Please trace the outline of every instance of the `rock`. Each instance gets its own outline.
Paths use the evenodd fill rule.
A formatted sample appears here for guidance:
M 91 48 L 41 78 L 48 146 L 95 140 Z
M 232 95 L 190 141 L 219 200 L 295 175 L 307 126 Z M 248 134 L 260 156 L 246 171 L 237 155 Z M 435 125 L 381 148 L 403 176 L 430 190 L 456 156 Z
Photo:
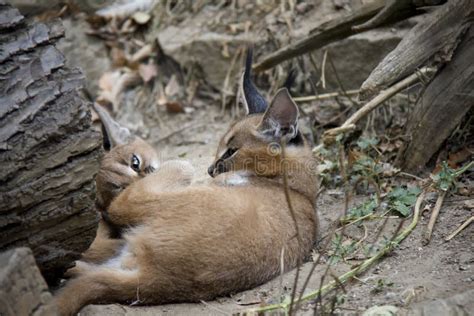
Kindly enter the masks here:
M 230 34 L 205 31 L 198 27 L 193 22 L 188 25 L 183 27 L 169 26 L 159 32 L 158 38 L 166 54 L 172 56 L 180 65 L 185 67 L 193 63 L 197 63 L 201 67 L 207 82 L 217 89 L 222 89 L 233 57 L 238 47 L 247 45 L 249 37 L 243 34 L 231 35 Z M 234 76 L 230 76 L 229 88 L 233 88 L 233 82 Z M 240 70 L 240 63 L 234 67 L 234 75 L 236 70 Z
M 464 316 L 471 315 L 472 311 L 474 311 L 474 288 L 445 299 L 428 300 L 415 304 L 408 310 L 403 311 L 400 315 L 411 316 L 421 316 L 425 315 L 436 316 Z
M 389 316 L 396 315 L 398 310 L 398 308 L 394 306 L 390 305 L 384 305 L 382 306 L 374 306 L 365 311 L 362 315 L 363 316 Z
M 318 67 L 322 65 L 324 51 L 328 50 L 328 58 L 332 60 L 337 72 L 337 74 L 345 90 L 358 89 L 378 63 L 401 41 L 404 31 L 391 32 L 389 29 L 385 29 L 375 30 L 359 34 L 335 43 L 315 52 L 314 55 L 319 63 Z M 328 91 L 339 90 L 339 85 L 331 65 L 328 60 L 325 66 L 326 86 Z
M 80 14 L 77 18 L 70 18 L 63 20 L 64 27 L 66 31 L 65 38 L 59 41 L 58 47 L 66 57 L 66 65 L 70 67 L 80 67 L 86 78 L 85 84 L 88 91 L 93 97 L 97 97 L 99 79 L 105 72 L 111 68 L 111 61 L 108 55 L 106 47 L 103 40 L 87 35 L 86 31 L 91 28 Z
M 0 315 L 5 316 L 14 316 L 19 315 L 24 316 L 28 315 L 43 316 L 56 315 L 57 313 L 54 305 L 51 305 L 52 297 L 48 290 L 47 285 L 36 265 L 32 252 L 29 248 L 16 248 L 0 254 Z

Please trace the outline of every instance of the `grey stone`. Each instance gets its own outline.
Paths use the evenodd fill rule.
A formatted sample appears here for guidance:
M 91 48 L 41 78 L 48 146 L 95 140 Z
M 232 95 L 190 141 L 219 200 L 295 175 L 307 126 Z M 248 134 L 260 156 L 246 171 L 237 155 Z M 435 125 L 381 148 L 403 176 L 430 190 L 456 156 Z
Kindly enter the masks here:
M 32 252 L 29 248 L 16 248 L 0 254 L 0 315 L 5 316 L 15 316 L 19 315 L 24 316 L 28 315 L 43 316 L 57 315 L 56 307 L 52 304 L 52 297 L 48 290 L 48 287 L 36 265 Z
M 412 316 L 423 316 L 427 315 L 434 316 L 464 316 L 471 315 L 474 310 L 474 289 L 472 289 L 455 295 L 445 299 L 438 299 L 425 301 L 418 303 L 414 305 L 408 310 L 401 313 L 401 315 Z
M 328 57 L 332 60 L 339 78 L 343 86 L 346 90 L 353 89 L 358 89 L 371 72 L 386 55 L 397 46 L 405 32 L 401 29 L 394 32 L 386 28 L 385 29 L 375 30 L 359 34 L 335 43 L 315 52 L 314 55 L 320 66 L 322 65 L 324 51 L 328 50 Z M 328 59 L 325 66 L 325 71 L 327 90 L 336 90 L 340 88 L 335 74 Z
M 66 31 L 65 38 L 59 41 L 57 46 L 62 53 L 66 56 L 66 65 L 70 67 L 80 67 L 86 78 L 85 85 L 87 90 L 93 97 L 97 96 L 98 86 L 99 80 L 104 73 L 111 68 L 111 62 L 105 46 L 104 41 L 86 34 L 86 31 L 90 28 L 84 17 L 80 16 L 79 17 L 62 20 Z

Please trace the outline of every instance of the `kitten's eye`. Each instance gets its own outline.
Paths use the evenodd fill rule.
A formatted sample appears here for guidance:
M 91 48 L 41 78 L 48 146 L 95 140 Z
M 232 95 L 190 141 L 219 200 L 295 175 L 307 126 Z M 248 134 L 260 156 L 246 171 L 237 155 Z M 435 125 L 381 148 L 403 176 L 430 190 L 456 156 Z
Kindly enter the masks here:
M 140 160 L 134 153 L 131 160 L 131 164 L 130 165 L 133 170 L 137 172 L 141 171 L 140 170 Z
M 223 155 L 221 158 L 222 160 L 223 158 L 223 160 L 228 158 L 232 156 L 236 151 L 237 153 L 238 148 L 229 148 Z

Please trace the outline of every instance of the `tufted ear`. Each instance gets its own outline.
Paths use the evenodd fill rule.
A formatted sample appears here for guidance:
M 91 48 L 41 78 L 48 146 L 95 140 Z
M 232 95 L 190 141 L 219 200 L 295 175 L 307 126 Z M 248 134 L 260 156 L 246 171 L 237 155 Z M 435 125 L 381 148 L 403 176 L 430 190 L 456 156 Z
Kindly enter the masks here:
M 114 120 L 112 118 L 105 108 L 101 106 L 96 103 L 93 104 L 94 109 L 97 113 L 102 123 L 102 127 L 104 142 L 104 149 L 108 150 L 116 146 L 129 143 L 134 138 L 128 129 L 122 126 Z
M 267 107 L 267 103 L 264 97 L 262 96 L 254 85 L 251 78 L 252 59 L 253 53 L 252 48 L 248 48 L 246 60 L 245 69 L 243 74 L 241 78 L 240 91 L 247 114 L 264 113 Z
M 263 135 L 267 137 L 290 140 L 296 136 L 298 132 L 298 123 L 299 111 L 297 106 L 291 97 L 287 89 L 283 88 L 277 92 L 270 105 L 266 111 L 258 128 L 258 131 Z

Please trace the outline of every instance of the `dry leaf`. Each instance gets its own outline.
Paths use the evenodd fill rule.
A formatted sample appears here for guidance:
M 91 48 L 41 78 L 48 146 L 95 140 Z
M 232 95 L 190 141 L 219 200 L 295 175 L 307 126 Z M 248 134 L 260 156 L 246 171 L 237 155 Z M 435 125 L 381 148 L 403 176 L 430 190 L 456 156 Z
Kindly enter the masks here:
M 387 177 L 391 177 L 400 172 L 400 169 L 396 168 L 392 165 L 389 163 L 382 163 L 382 174 Z
M 171 101 L 166 103 L 166 108 L 168 112 L 173 113 L 182 113 L 184 112 L 184 108 L 182 104 L 179 102 L 175 101 Z
M 464 204 L 467 209 L 474 210 L 474 199 L 470 199 L 472 200 L 466 200 L 465 199 Z
M 147 83 L 152 79 L 157 76 L 158 73 L 156 65 L 154 63 L 150 63 L 148 64 L 140 64 L 138 68 L 138 72 L 144 83 Z
M 176 75 L 172 75 L 172 76 L 170 79 L 170 80 L 166 86 L 164 91 L 167 97 L 177 96 L 180 94 L 181 88 L 178 82 Z
M 122 67 L 126 65 L 127 63 L 127 59 L 123 50 L 119 48 L 113 46 L 110 53 L 112 61 L 114 67 Z
M 120 72 L 118 71 L 114 71 L 112 72 L 105 72 L 101 77 L 99 80 L 98 85 L 101 91 L 111 92 L 114 86 L 120 77 Z
M 125 90 L 141 82 L 141 78 L 134 72 L 124 72 L 117 70 L 113 72 L 105 72 L 99 80 L 99 85 L 100 91 L 98 96 L 97 101 L 103 104 L 112 103 L 114 111 L 115 111 L 119 103 L 119 95 Z
M 137 12 L 135 12 L 132 16 L 133 21 L 138 24 L 142 25 L 146 24 L 150 21 L 151 17 L 149 13 L 139 11 Z

